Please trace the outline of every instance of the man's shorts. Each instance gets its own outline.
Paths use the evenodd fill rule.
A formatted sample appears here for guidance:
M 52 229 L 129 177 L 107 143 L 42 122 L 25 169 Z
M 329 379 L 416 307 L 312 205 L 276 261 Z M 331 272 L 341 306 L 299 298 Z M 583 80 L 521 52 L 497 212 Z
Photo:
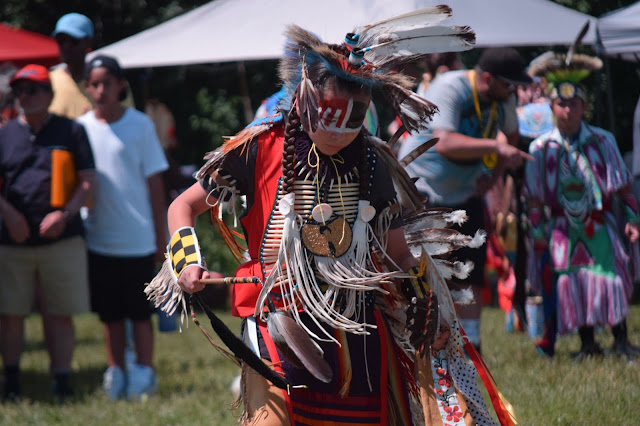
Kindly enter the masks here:
M 0 314 L 26 316 L 32 311 L 34 298 L 35 283 L 40 281 L 49 313 L 58 316 L 68 316 L 88 312 L 89 308 L 89 297 L 86 246 L 82 237 L 76 236 L 48 244 L 36 246 L 18 246 L 0 245 L 0 269 L 2 276 L 0 280 Z
M 134 321 L 141 321 L 149 319 L 154 310 L 144 292 L 145 284 L 150 282 L 154 278 L 155 268 L 154 255 L 138 257 L 123 257 L 105 256 L 89 251 L 89 269 L 91 296 L 91 309 L 99 315 L 101 321 L 106 323 L 120 321 L 128 318 Z
M 484 274 L 487 248 L 486 243 L 478 248 L 473 248 L 465 247 L 457 250 L 451 253 L 452 260 L 463 261 L 472 261 L 474 265 L 473 269 L 468 278 L 461 280 L 454 278 L 451 280 L 455 283 L 477 286 L 484 286 L 485 280 Z M 455 210 L 465 210 L 468 220 L 460 226 L 454 224 L 451 228 L 470 236 L 474 236 L 479 229 L 486 229 L 485 220 L 485 203 L 483 198 L 477 197 L 473 197 L 461 205 L 449 206 Z

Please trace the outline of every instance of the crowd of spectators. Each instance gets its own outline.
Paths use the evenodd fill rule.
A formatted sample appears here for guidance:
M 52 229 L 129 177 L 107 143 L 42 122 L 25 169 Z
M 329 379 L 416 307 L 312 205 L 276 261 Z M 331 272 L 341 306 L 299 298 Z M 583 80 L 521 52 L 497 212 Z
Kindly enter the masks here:
M 50 355 L 54 397 L 62 402 L 73 395 L 72 360 L 75 342 L 72 316 L 90 311 L 97 312 L 104 325 L 107 366 L 102 385 L 111 399 L 134 398 L 155 392 L 156 380 L 153 365 L 153 332 L 150 316 L 153 311 L 143 292 L 144 284 L 150 281 L 166 250 L 166 197 L 163 183 L 167 162 L 153 122 L 143 113 L 133 108 L 133 99 L 123 72 L 115 58 L 97 57 L 87 64 L 86 56 L 93 46 L 94 26 L 90 19 L 78 13 L 69 13 L 59 19 L 52 34 L 59 47 L 61 63 L 51 69 L 32 64 L 17 70 L 6 68 L 2 75 L 12 75 L 2 86 L 2 127 L 0 131 L 0 174 L 2 181 L 0 200 L 2 268 L 3 278 L 0 288 L 0 345 L 4 369 L 3 401 L 21 398 L 20 359 L 24 335 L 24 320 L 35 304 L 41 313 L 46 344 Z M 135 354 L 133 363 L 125 363 L 126 329 L 124 320 L 131 321 Z

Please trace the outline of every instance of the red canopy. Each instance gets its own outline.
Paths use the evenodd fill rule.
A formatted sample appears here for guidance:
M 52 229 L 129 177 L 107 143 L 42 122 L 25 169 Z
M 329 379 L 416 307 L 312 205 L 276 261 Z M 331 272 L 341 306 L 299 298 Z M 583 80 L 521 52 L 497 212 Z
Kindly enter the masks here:
M 46 66 L 50 66 L 60 62 L 58 47 L 56 42 L 53 38 L 37 33 L 13 27 L 6 24 L 0 23 L 0 63 L 7 61 L 11 62 L 17 66 L 22 66 L 31 63 L 40 64 Z

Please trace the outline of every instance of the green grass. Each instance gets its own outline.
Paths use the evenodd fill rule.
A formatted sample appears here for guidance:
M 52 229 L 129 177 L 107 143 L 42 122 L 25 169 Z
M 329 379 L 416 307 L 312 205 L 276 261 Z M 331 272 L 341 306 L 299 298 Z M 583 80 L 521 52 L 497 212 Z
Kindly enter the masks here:
M 48 358 L 42 343 L 41 317 L 34 315 L 27 319 L 26 349 L 22 360 L 24 400 L 20 403 L 0 405 L 0 425 L 235 425 L 238 412 L 230 409 L 233 398 L 228 386 L 238 371 L 237 367 L 216 352 L 192 323 L 181 333 L 156 333 L 155 356 L 159 385 L 157 394 L 139 402 L 109 401 L 101 389 L 102 374 L 106 366 L 101 325 L 94 315 L 83 315 L 76 319 L 77 346 L 73 366 L 75 374 L 76 396 L 63 406 L 55 404 L 50 394 L 51 379 L 48 370 Z M 629 365 L 623 360 L 612 356 L 575 363 L 570 353 L 579 349 L 579 340 L 575 335 L 558 340 L 556 357 L 552 363 L 538 356 L 529 337 L 523 333 L 508 334 L 504 332 L 504 314 L 496 308 L 486 308 L 483 314 L 482 336 L 484 357 L 501 391 L 515 408 L 520 425 L 640 425 L 640 364 Z M 633 306 L 629 321 L 632 342 L 640 343 L 640 306 Z M 611 346 L 612 338 L 608 330 L 598 333 L 598 339 L 606 348 Z M 218 313 L 235 331 L 239 330 L 239 321 L 222 312 Z M 201 313 L 200 320 L 207 322 L 206 317 Z

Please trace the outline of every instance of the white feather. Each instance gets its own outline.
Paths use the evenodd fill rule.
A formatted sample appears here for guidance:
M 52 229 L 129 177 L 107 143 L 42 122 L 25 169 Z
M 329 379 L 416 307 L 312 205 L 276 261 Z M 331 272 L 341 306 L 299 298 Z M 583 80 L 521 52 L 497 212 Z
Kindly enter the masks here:
M 466 245 L 470 248 L 476 248 L 480 247 L 485 243 L 487 234 L 486 235 L 486 231 L 480 229 L 478 230 L 477 230 L 474 236 Z
M 459 210 L 451 211 L 448 209 L 441 210 L 437 209 L 432 209 L 422 212 L 418 212 L 417 214 L 404 218 L 405 222 L 403 228 L 406 234 L 428 228 L 445 228 L 453 224 L 461 225 L 463 223 L 468 219 L 464 210 Z
M 474 298 L 473 293 L 471 289 L 467 288 L 468 289 L 454 290 L 450 291 L 452 299 L 456 304 L 461 305 L 467 305 L 473 303 L 475 299 Z
M 456 210 L 447 215 L 445 220 L 449 223 L 460 225 L 467 221 L 468 217 L 465 210 Z
M 397 31 L 378 34 L 369 46 L 361 46 L 365 51 L 364 59 L 377 66 L 382 66 L 386 63 L 399 57 L 445 52 L 468 50 L 474 46 L 475 40 L 473 33 L 469 27 L 430 26 L 403 31 Z
M 439 6 L 428 7 L 400 15 L 370 24 L 358 29 L 354 32 L 366 37 L 368 35 L 374 32 L 378 32 L 388 28 L 406 29 L 436 24 L 445 19 L 449 18 L 452 14 L 451 8 L 445 5 L 437 5 Z
M 469 260 L 464 262 L 459 261 L 455 261 L 453 265 L 454 267 L 454 275 L 459 279 L 467 279 L 474 267 L 474 262 Z
M 418 245 L 423 245 L 428 254 L 432 256 L 443 255 L 463 247 L 478 248 L 484 244 L 486 237 L 486 233 L 482 230 L 478 230 L 473 238 L 469 236 L 452 229 L 442 228 L 428 228 L 408 233 L 404 232 L 407 243 L 411 246 Z
M 446 279 L 450 279 L 454 277 L 463 280 L 467 278 L 472 270 L 473 270 L 474 264 L 472 261 L 468 261 L 464 262 L 458 261 L 453 262 L 441 259 L 434 259 L 434 262 L 438 268 L 441 275 Z

